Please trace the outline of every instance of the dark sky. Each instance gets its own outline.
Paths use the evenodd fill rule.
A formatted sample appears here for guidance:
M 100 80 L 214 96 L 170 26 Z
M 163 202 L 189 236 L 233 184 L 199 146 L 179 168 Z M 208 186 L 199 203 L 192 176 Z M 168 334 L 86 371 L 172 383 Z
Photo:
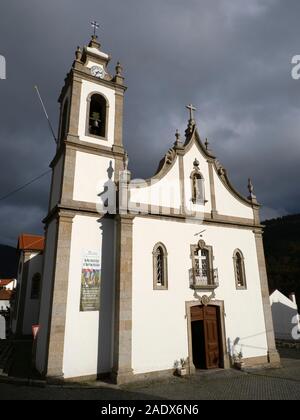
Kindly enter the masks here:
M 104 51 L 113 55 L 111 70 L 118 59 L 123 64 L 128 88 L 126 95 L 124 141 L 130 157 L 130 166 L 136 177 L 150 176 L 156 169 L 158 162 L 175 140 L 174 134 L 177 127 L 183 133 L 187 123 L 185 105 L 192 102 L 197 108 L 197 123 L 202 138 L 208 137 L 213 150 L 228 171 L 231 182 L 246 195 L 247 177 L 252 176 L 259 201 L 264 204 L 262 215 L 266 218 L 300 212 L 299 165 L 300 143 L 300 82 L 291 78 L 291 58 L 300 52 L 300 0 L 98 0 L 25 0 L 1 1 L 0 28 L 0 52 L 7 60 L 7 80 L 0 80 L 0 165 L 1 169 L 0 198 L 45 171 L 54 155 L 55 147 L 33 88 L 38 83 L 54 127 L 57 127 L 58 113 L 57 99 L 65 76 L 72 63 L 77 45 L 87 44 L 91 33 L 90 21 L 95 18 L 102 26 L 99 37 Z M 20 232 L 43 233 L 41 220 L 46 215 L 50 180 L 49 175 L 0 203 L 0 243 L 15 245 Z

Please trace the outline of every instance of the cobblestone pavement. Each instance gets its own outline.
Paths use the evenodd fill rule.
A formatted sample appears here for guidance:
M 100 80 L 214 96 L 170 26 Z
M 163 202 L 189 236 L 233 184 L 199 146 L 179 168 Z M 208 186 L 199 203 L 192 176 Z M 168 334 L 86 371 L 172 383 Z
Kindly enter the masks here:
M 99 384 L 91 388 L 61 387 L 47 386 L 46 388 L 12 385 L 0 383 L 0 399 L 28 399 L 35 400 L 39 399 L 92 400 L 151 400 L 155 399 L 196 400 L 300 400 L 300 352 L 293 350 L 283 350 L 282 357 L 283 368 L 279 369 L 255 370 L 248 372 L 226 371 L 219 371 L 209 374 L 199 373 L 190 377 L 182 378 L 173 377 L 164 380 L 143 382 L 120 387 Z

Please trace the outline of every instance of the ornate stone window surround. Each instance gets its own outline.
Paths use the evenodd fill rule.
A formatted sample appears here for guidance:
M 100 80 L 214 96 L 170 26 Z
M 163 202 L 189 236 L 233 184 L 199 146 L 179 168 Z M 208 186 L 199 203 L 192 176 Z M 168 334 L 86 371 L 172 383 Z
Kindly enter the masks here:
M 234 271 L 235 275 L 236 289 L 239 290 L 247 290 L 247 286 L 245 270 L 245 265 L 244 261 L 245 261 L 243 254 L 240 249 L 236 249 L 233 254 Z M 240 255 L 241 259 L 241 264 L 240 268 L 241 274 L 240 272 L 242 283 L 243 284 L 239 284 L 239 280 L 237 270 L 238 254 Z
M 94 91 L 89 94 L 87 98 L 86 117 L 86 123 L 85 136 L 90 137 L 98 139 L 107 141 L 108 139 L 108 129 L 109 109 L 109 102 L 107 97 L 101 92 L 98 91 Z M 93 95 L 97 95 L 101 96 L 105 99 L 106 105 L 106 112 L 105 131 L 105 135 L 104 137 L 92 134 L 89 132 L 89 128 L 90 110 L 91 99 Z
M 164 244 L 160 242 L 154 246 L 152 254 L 153 254 L 153 290 L 168 290 L 168 255 L 167 250 Z M 161 250 L 162 254 L 162 276 L 163 276 L 161 284 L 157 282 L 157 261 L 158 251 Z
M 215 282 L 214 275 L 214 270 L 213 259 L 214 261 L 213 252 L 213 247 L 211 246 L 206 245 L 205 241 L 201 240 L 195 245 L 191 245 L 190 247 L 191 251 L 192 269 L 193 279 L 195 280 L 196 267 L 196 263 L 195 254 L 199 253 L 199 251 L 206 250 L 208 254 L 208 277 L 208 284 L 202 286 L 191 285 L 192 288 L 207 289 L 214 289 L 218 287 L 218 283 Z

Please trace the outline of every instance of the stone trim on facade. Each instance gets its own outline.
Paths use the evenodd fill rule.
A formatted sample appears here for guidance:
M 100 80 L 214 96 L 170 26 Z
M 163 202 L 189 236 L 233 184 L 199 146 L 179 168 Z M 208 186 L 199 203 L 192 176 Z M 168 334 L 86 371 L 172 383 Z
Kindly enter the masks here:
M 264 251 L 262 234 L 262 230 L 256 230 L 253 231 L 255 237 L 255 241 L 256 245 L 258 266 L 260 279 L 262 299 L 263 309 L 265 321 L 267 342 L 268 348 L 268 362 L 273 366 L 280 366 L 280 357 L 276 348 L 275 338 L 274 331 L 272 315 L 269 296 L 269 291 L 267 275 L 265 259 Z
M 184 160 L 182 155 L 179 155 L 179 175 L 180 191 L 181 214 L 185 214 L 185 188 L 184 169 Z
M 213 165 L 211 161 L 208 161 L 209 177 L 210 188 L 211 200 L 211 209 L 212 207 L 211 213 L 211 217 L 214 218 L 217 216 L 216 200 L 215 185 L 214 180 Z
M 269 366 L 268 358 L 267 354 L 266 356 L 261 356 L 249 358 L 242 359 L 245 364 L 245 368 L 258 367 Z
M 220 346 L 221 356 L 220 358 L 222 362 L 222 368 L 226 369 L 230 369 L 231 365 L 230 364 L 230 359 L 229 354 L 227 348 L 226 336 L 225 321 L 225 310 L 224 301 L 218 300 L 213 300 L 209 302 L 209 306 L 215 306 L 219 308 L 220 320 L 220 327 L 221 341 Z M 188 336 L 188 361 L 189 373 L 192 374 L 196 371 L 193 361 L 192 339 L 191 318 L 191 308 L 195 306 L 201 306 L 201 303 L 198 301 L 190 301 L 185 303 L 186 309 L 186 313 Z
M 53 277 L 53 292 L 51 310 L 49 322 L 49 335 L 47 369 L 47 377 L 63 378 L 63 363 L 64 347 L 65 329 L 67 302 L 68 287 L 70 254 L 73 214 L 69 214 L 64 212 L 59 212 L 57 220 L 57 236 L 55 262 Z
M 220 174 L 216 158 L 211 152 L 204 147 L 200 138 L 196 125 L 194 125 L 191 132 L 188 136 L 184 145 L 179 148 L 175 146 L 169 150 L 163 159 L 162 159 L 157 172 L 153 177 L 146 180 L 146 183 L 149 185 L 153 184 L 161 180 L 170 170 L 176 161 L 178 156 L 183 156 L 188 153 L 194 144 L 196 145 L 199 151 L 212 167 L 212 169 L 215 169 L 217 175 L 222 183 L 225 187 L 238 201 L 249 207 L 261 208 L 259 204 L 255 204 L 240 194 L 232 185 L 229 180 L 227 176 L 226 170 L 222 168 L 222 174 Z M 209 179 L 212 179 L 211 175 Z M 212 173 L 213 177 L 215 175 Z
M 85 136 L 101 140 L 102 141 L 107 141 L 108 139 L 107 135 L 108 133 L 108 129 L 109 113 L 110 105 L 107 97 L 101 92 L 97 91 L 94 91 L 90 93 L 86 99 L 87 105 L 85 109 L 86 113 L 85 132 Z M 105 135 L 104 137 L 91 134 L 89 131 L 89 119 L 90 109 L 91 99 L 93 95 L 97 95 L 101 96 L 105 99 L 106 105 L 106 112 L 105 131 Z
M 71 100 L 70 104 L 69 121 L 69 125 L 67 135 L 76 136 L 78 135 L 79 120 L 80 104 L 81 100 L 82 80 L 79 78 L 73 76 L 72 80 L 72 84 L 70 96 Z
M 63 168 L 61 191 L 60 199 L 59 202 L 63 204 L 65 202 L 73 200 L 74 180 L 75 176 L 76 156 L 76 150 L 73 149 L 66 146 L 65 150 Z
M 134 216 L 128 215 L 118 215 L 117 220 L 116 268 L 115 301 L 115 325 L 113 365 L 112 380 L 118 384 L 129 382 L 133 374 L 132 365 L 132 269 L 133 231 L 133 224 Z
M 115 115 L 114 138 L 114 142 L 113 151 L 115 158 L 115 171 L 114 176 L 115 182 L 119 182 L 119 174 L 124 168 L 124 160 L 123 137 L 123 130 L 124 98 L 124 90 L 117 88 L 115 91 Z
M 91 143 L 82 140 L 81 141 L 77 135 L 77 137 L 73 136 L 75 137 L 68 137 L 65 142 L 67 146 L 71 147 L 77 150 L 78 151 L 89 153 L 91 154 L 113 158 L 116 156 L 118 156 L 122 158 L 124 157 L 124 150 L 119 148 L 118 147 L 118 151 L 114 146 L 112 147 L 104 146 Z
M 197 244 L 190 245 L 190 248 L 191 252 L 190 256 L 192 263 L 192 268 L 194 273 L 196 269 L 196 267 L 195 254 L 201 250 L 206 250 L 208 253 L 209 265 L 208 269 L 209 271 L 208 276 L 209 282 L 210 280 L 212 285 L 213 284 L 213 280 L 211 277 L 210 271 L 214 268 L 213 262 L 214 260 L 213 247 L 205 244 L 204 240 L 200 240 Z

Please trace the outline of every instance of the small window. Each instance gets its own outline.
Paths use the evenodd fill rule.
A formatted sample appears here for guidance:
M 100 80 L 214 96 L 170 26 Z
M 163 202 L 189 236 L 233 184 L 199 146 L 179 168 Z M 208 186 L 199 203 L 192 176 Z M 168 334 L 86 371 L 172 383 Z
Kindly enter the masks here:
M 89 127 L 89 134 L 99 137 L 106 138 L 106 124 L 107 104 L 106 99 L 102 95 L 98 94 L 94 94 L 90 99 L 89 115 L 89 119 L 88 123 Z
M 31 299 L 39 299 L 40 295 L 41 273 L 37 273 L 33 276 L 32 280 L 31 289 Z
M 163 244 L 159 243 L 154 247 L 153 254 L 153 286 L 155 290 L 168 290 L 167 261 L 167 250 Z
M 236 284 L 236 288 L 239 289 L 243 290 L 247 289 L 247 287 L 245 273 L 244 258 L 242 253 L 239 249 L 234 252 L 234 258 L 233 256 L 234 263 L 234 267 Z

